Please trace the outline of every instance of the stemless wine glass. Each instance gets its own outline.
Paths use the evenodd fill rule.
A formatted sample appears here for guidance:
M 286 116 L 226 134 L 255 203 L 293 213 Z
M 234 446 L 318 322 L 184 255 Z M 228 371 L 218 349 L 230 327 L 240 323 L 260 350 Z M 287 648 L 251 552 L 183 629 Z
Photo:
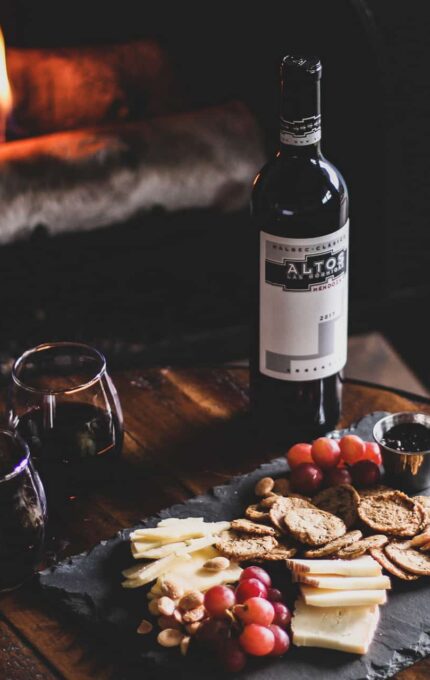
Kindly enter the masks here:
M 20 585 L 35 572 L 42 555 L 44 541 L 46 517 L 46 502 L 44 490 L 37 473 L 32 466 L 28 447 L 18 434 L 5 430 L 0 430 L 0 591 L 12 590 Z
M 49 498 L 56 490 L 73 496 L 87 482 L 101 478 L 111 462 L 120 455 L 123 436 L 123 417 L 118 395 L 111 379 L 107 372 L 105 357 L 97 350 L 85 344 L 68 342 L 45 343 L 27 351 L 13 365 L 9 394 L 10 423 L 28 444 L 32 458 L 46 486 Z

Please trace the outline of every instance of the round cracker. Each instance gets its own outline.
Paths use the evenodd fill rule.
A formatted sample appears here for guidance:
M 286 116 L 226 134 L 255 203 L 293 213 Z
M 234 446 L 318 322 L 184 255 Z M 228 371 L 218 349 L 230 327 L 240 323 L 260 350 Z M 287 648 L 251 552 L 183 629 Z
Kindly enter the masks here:
M 259 524 L 248 519 L 236 519 L 231 522 L 231 529 L 240 533 L 248 534 L 254 536 L 261 536 L 268 535 L 275 536 L 277 531 L 272 527 L 264 524 Z
M 277 540 L 273 536 L 244 537 L 239 535 L 232 531 L 224 531 L 215 544 L 215 548 L 224 556 L 238 560 L 247 560 L 262 557 L 276 548 L 278 544 Z
M 424 519 L 424 512 L 422 506 L 402 492 L 398 491 L 393 491 L 362 498 L 358 508 L 358 513 L 361 520 L 369 527 L 375 531 L 387 533 L 396 536 L 414 536 L 420 529 Z
M 270 510 L 270 518 L 275 527 L 279 528 L 285 534 L 285 526 L 282 521 L 287 511 L 299 508 L 314 508 L 313 504 L 309 501 L 303 498 L 289 497 L 279 497 Z
M 295 556 L 297 552 L 297 546 L 287 539 L 278 539 L 278 545 L 271 552 L 266 554 L 262 559 L 262 561 L 277 561 L 289 559 Z
M 398 578 L 407 581 L 416 580 L 420 577 L 418 575 L 410 573 L 401 568 L 391 560 L 389 558 L 382 548 L 370 548 L 369 552 L 372 557 L 389 573 L 394 576 Z
M 313 498 L 313 503 L 319 508 L 340 517 L 344 522 L 348 529 L 355 524 L 357 520 L 357 509 L 360 502 L 360 497 L 354 487 L 348 484 L 340 484 L 342 485 L 333 486 L 323 490 Z
M 388 538 L 384 535 L 373 535 L 360 540 L 338 551 L 335 557 L 342 559 L 352 559 L 365 554 L 372 548 L 380 548 L 388 543 Z
M 404 570 L 413 574 L 425 576 L 430 576 L 430 555 L 419 551 L 412 547 L 408 547 L 409 542 L 403 543 L 392 542 L 386 546 L 384 550 L 388 557 Z
M 360 497 L 364 497 L 378 495 L 390 492 L 396 490 L 390 487 L 383 485 L 378 485 L 370 488 L 360 489 L 358 492 Z
M 317 546 L 323 545 L 338 538 L 346 533 L 346 527 L 343 521 L 337 516 L 314 507 L 301 507 L 296 509 L 292 509 L 285 514 L 283 521 L 287 529 L 297 540 L 308 545 Z
M 362 531 L 356 530 L 347 533 L 340 537 L 328 543 L 320 548 L 308 550 L 304 553 L 304 558 L 317 559 L 337 554 L 339 550 L 359 541 L 362 537 Z

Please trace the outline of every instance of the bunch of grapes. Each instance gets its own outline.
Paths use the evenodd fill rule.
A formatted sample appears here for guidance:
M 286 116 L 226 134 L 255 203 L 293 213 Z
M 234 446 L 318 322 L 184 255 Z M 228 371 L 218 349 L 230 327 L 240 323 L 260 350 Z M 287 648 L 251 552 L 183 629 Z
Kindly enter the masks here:
M 353 484 L 360 488 L 371 487 L 377 484 L 380 478 L 380 467 L 382 460 L 379 445 L 373 442 L 365 442 L 359 436 L 350 434 L 343 437 L 339 440 L 323 437 L 316 439 L 312 444 L 302 443 L 296 444 L 290 448 L 287 454 L 287 460 L 291 469 L 290 481 L 293 489 L 302 494 L 311 496 L 317 492 L 324 486 L 335 486 L 341 484 Z
M 283 601 L 282 593 L 272 586 L 271 578 L 265 570 L 257 566 L 250 566 L 243 570 L 240 581 L 235 590 L 228 586 L 221 585 L 213 587 L 206 592 L 204 604 L 209 617 L 198 630 L 197 637 L 198 641 L 216 650 L 223 668 L 229 672 L 238 672 L 244 668 L 248 656 L 281 656 L 288 651 L 290 644 L 289 627 L 291 620 L 291 612 Z

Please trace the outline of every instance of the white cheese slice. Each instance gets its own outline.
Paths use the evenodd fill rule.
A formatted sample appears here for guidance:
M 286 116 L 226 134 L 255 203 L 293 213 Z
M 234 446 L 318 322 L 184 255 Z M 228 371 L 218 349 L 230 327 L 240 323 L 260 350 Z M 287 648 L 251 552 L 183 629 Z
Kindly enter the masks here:
M 184 541 L 180 542 L 161 544 L 157 544 L 152 548 L 145 549 L 147 544 L 143 543 L 139 544 L 133 544 L 132 551 L 133 557 L 136 559 L 160 559 L 187 546 L 187 543 Z M 191 539 L 194 540 L 202 540 L 200 539 Z
M 317 607 L 337 607 L 366 606 L 384 604 L 387 598 L 385 590 L 352 590 L 348 591 L 338 590 L 325 590 L 305 585 L 301 585 L 301 591 L 306 604 Z
M 212 545 L 216 542 L 217 538 L 215 536 L 209 535 L 179 543 L 167 544 L 155 549 L 134 555 L 135 558 L 142 558 L 146 559 L 151 558 L 158 559 L 163 558 L 173 553 L 178 556 L 192 553 L 196 551 Z M 136 567 L 132 567 L 131 570 L 124 571 L 123 574 L 127 576 L 126 572 L 135 571 Z
M 206 523 L 194 518 L 188 518 L 163 526 L 146 529 L 140 529 L 136 530 L 129 535 L 132 542 L 156 542 L 163 543 L 184 541 L 191 538 L 195 538 L 209 535 L 218 534 L 230 527 L 230 522 L 224 522 Z
M 167 571 L 169 571 L 174 568 L 175 563 L 183 561 L 187 559 L 191 559 L 189 555 L 185 555 L 177 556 L 173 553 L 159 560 L 148 563 L 143 566 L 141 565 L 137 565 L 123 571 L 123 575 L 129 580 L 134 581 L 142 586 L 154 580 Z M 130 585 L 127 586 L 123 583 L 124 587 L 134 587 Z
M 170 517 L 172 518 L 167 518 L 160 521 L 157 526 L 162 527 L 171 526 L 175 524 L 190 520 L 191 518 L 194 522 L 198 522 L 203 523 L 205 518 L 201 517 L 185 518 L 185 520 L 180 518 Z
M 180 563 L 175 563 L 174 568 L 169 569 L 164 575 L 160 577 L 154 587 L 155 591 L 161 588 L 164 578 L 173 578 L 182 585 L 185 592 L 189 592 L 193 590 L 198 590 L 204 592 L 213 586 L 237 582 L 240 578 L 242 570 L 238 564 L 231 562 L 229 568 L 218 572 L 212 572 L 203 568 L 206 561 L 220 555 L 212 546 L 205 549 L 192 553 L 189 561 Z
M 132 540 L 131 544 L 131 550 L 133 557 L 140 553 L 157 548 L 164 544 L 157 542 L 134 542 Z
M 326 576 L 303 574 L 297 574 L 294 580 L 320 589 L 327 589 L 347 591 L 362 590 L 387 590 L 391 589 L 390 577 L 381 575 L 377 576 L 351 576 Z
M 379 619 L 379 607 L 333 607 L 325 609 L 307 606 L 301 598 L 296 603 L 296 607 L 292 621 L 293 643 L 298 646 L 319 647 L 359 654 L 363 654 L 367 652 L 376 630 Z
M 295 573 L 322 574 L 326 574 L 350 576 L 374 576 L 382 574 L 382 567 L 370 556 L 366 555 L 352 560 L 316 560 L 294 559 L 286 560 L 287 566 Z

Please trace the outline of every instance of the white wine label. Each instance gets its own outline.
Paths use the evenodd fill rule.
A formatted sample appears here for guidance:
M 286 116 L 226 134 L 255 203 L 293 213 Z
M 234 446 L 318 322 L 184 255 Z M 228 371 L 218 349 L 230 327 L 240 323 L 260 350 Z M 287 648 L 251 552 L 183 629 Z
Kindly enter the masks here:
M 324 378 L 339 372 L 346 363 L 347 351 L 348 284 L 348 255 L 349 221 L 340 230 L 322 237 L 306 239 L 284 238 L 261 231 L 260 247 L 260 371 L 267 376 L 290 381 L 304 381 Z
M 316 143 L 321 139 L 321 118 L 320 114 L 315 116 L 310 116 L 299 120 L 289 121 L 285 119 L 281 116 L 280 121 L 280 142 L 286 145 L 304 146 Z

